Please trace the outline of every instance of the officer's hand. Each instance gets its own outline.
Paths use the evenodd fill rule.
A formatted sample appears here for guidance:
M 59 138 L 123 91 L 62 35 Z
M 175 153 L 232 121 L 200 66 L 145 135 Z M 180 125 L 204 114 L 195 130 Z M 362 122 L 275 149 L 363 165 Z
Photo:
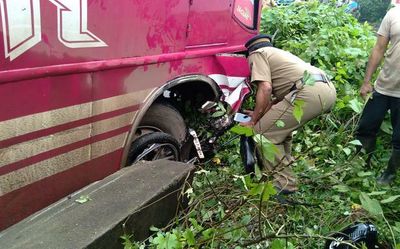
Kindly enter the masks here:
M 254 127 L 255 123 L 252 121 L 248 121 L 250 122 L 241 122 L 240 124 L 241 126 L 250 127 L 250 128 Z
M 369 83 L 364 83 L 361 87 L 360 91 L 360 95 L 361 95 L 363 99 L 366 99 L 369 93 L 371 93 L 373 90 L 373 88 L 371 84 Z
M 249 110 L 243 110 L 243 113 L 246 114 L 251 117 L 253 116 L 253 111 Z

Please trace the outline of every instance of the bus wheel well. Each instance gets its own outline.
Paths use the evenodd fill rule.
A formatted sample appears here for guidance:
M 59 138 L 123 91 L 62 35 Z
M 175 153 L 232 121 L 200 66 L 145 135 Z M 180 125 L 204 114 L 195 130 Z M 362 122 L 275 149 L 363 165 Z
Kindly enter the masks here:
M 174 101 L 177 101 L 185 104 L 185 103 L 189 102 L 194 108 L 198 109 L 203 104 L 207 101 L 216 101 L 219 97 L 219 88 L 216 86 L 212 86 L 207 83 L 199 81 L 193 81 L 177 85 L 168 89 L 176 98 Z M 163 100 L 166 96 L 162 96 Z
M 214 101 L 218 99 L 220 95 L 219 87 L 208 82 L 196 81 L 188 81 L 165 89 L 151 104 L 141 118 L 139 123 L 135 131 L 127 158 L 129 164 L 133 162 L 138 152 L 135 146 L 135 141 L 141 139 L 142 136 L 147 136 L 152 133 L 165 133 L 170 135 L 178 142 L 180 149 L 180 159 L 184 161 L 188 160 L 192 152 L 192 141 L 189 136 L 188 129 L 194 112 L 198 112 L 199 108 L 207 101 Z

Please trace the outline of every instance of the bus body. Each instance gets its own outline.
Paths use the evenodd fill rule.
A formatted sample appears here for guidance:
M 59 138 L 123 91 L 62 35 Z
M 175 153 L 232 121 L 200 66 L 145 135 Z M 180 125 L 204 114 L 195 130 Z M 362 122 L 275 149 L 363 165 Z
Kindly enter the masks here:
M 134 139 L 135 131 L 153 102 L 160 98 L 166 90 L 180 86 L 190 86 L 187 94 L 205 90 L 213 94 L 215 98 L 229 98 L 231 94 L 242 97 L 243 89 L 235 92 L 238 85 L 229 85 L 248 76 L 246 58 L 239 56 L 223 56 L 223 54 L 243 52 L 245 41 L 259 31 L 260 2 L 256 0 L 148 0 L 0 0 L 0 33 L 3 39 L 0 39 L 0 231 L 75 191 L 116 171 L 125 166 L 129 146 Z M 231 100 L 232 107 L 238 104 Z

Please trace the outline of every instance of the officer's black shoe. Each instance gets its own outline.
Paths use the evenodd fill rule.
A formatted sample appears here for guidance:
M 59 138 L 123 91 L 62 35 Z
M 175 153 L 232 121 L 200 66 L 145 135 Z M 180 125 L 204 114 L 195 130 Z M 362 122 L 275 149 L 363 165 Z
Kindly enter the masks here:
M 240 153 L 244 167 L 246 174 L 253 173 L 255 172 L 255 167 L 256 161 L 255 154 L 256 146 L 254 141 L 253 138 L 242 135 L 240 138 Z
M 392 153 L 391 157 L 388 163 L 388 166 L 381 176 L 377 179 L 377 182 L 382 185 L 388 185 L 392 183 L 395 180 L 396 176 L 396 172 L 397 170 L 400 166 L 400 150 L 393 150 Z
M 386 169 L 382 174 L 377 180 L 378 184 L 383 185 L 390 185 L 394 180 L 396 176 L 396 174 L 394 173 L 388 172 Z

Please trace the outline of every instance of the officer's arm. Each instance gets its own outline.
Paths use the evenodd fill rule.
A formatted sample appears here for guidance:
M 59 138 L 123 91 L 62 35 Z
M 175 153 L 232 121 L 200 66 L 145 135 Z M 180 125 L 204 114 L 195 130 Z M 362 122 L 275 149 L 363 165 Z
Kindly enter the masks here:
M 261 117 L 271 108 L 271 100 L 272 88 L 271 83 L 270 83 L 266 81 L 258 81 L 257 84 L 256 102 L 254 111 L 252 117 L 252 121 L 250 121 L 254 124 L 256 124 Z
M 375 72 L 383 57 L 389 42 L 389 38 L 379 35 L 376 43 L 372 51 L 371 55 L 369 59 L 367 68 L 366 73 L 364 79 L 364 83 L 362 84 L 366 85 L 370 84 L 371 79 L 374 72 Z

